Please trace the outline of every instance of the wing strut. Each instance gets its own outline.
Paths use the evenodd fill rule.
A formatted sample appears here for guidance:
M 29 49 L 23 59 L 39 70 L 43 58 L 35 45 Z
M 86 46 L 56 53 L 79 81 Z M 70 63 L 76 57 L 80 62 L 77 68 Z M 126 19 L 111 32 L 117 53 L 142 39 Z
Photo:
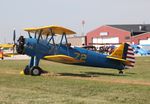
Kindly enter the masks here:
M 37 41 L 38 43 L 42 34 L 43 29 L 42 31 L 41 29 L 38 37 Z
M 29 31 L 28 32 L 29 38 L 33 38 L 32 37 Z

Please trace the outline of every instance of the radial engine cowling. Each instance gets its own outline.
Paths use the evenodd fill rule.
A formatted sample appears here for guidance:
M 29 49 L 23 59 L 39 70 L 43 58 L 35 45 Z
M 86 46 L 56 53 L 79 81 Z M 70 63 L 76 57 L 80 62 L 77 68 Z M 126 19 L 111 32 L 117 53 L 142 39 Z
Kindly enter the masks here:
M 24 54 L 24 48 L 25 40 L 23 36 L 20 36 L 17 42 L 16 49 L 17 53 L 20 54 Z

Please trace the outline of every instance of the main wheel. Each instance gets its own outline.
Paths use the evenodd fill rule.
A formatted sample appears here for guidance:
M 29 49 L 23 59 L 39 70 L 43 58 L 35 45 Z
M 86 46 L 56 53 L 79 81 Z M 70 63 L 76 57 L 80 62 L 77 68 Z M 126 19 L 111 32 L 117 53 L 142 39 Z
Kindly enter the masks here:
M 42 71 L 40 67 L 37 66 L 33 66 L 30 70 L 30 74 L 34 76 L 38 76 L 41 75 Z
M 30 67 L 27 65 L 24 70 L 23 70 L 25 75 L 29 75 L 30 73 L 29 74 L 30 70 Z

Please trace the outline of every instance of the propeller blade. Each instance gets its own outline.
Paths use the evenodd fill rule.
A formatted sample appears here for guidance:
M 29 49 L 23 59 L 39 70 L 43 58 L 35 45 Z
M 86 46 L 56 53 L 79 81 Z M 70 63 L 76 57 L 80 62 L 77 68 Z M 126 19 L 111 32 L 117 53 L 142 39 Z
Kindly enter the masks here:
M 13 55 L 15 51 L 16 39 L 16 32 L 14 28 L 13 33 L 13 44 L 14 42 L 13 49 Z
M 13 35 L 13 41 L 15 45 L 16 39 L 16 32 L 14 28 Z

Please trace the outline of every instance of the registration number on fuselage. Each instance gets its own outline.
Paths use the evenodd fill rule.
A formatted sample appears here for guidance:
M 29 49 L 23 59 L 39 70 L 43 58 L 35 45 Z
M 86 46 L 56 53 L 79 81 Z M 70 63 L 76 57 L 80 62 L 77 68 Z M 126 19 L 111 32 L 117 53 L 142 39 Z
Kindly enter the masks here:
M 87 57 L 87 54 L 77 52 L 73 53 L 75 54 L 75 59 L 82 60 L 82 61 L 86 61 Z

